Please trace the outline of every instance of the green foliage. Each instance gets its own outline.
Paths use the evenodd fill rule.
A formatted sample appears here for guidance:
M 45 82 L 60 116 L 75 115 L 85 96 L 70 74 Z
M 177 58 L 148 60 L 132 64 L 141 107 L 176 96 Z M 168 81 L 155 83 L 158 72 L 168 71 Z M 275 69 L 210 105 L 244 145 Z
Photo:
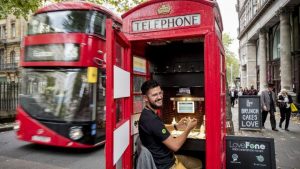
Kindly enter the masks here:
M 18 17 L 19 16 L 24 16 L 24 18 L 27 18 L 27 15 L 33 11 L 36 11 L 41 4 L 41 1 L 39 0 L 1 0 L 0 3 L 0 19 L 5 18 L 6 18 L 8 14 L 12 14 Z
M 127 11 L 131 8 L 147 0 L 125 0 L 121 1 L 117 0 L 107 0 L 107 4 L 108 3 L 114 6 L 114 8 L 115 6 L 118 12 L 123 12 Z
M 6 18 L 8 14 L 12 14 L 18 17 L 22 16 L 27 19 L 27 16 L 35 11 L 42 6 L 42 4 L 43 0 L 0 0 L 0 19 Z M 104 4 L 109 4 L 113 6 L 119 12 L 124 12 L 137 5 L 147 0 L 121 0 L 123 1 L 115 0 L 86 0 L 88 1 L 97 4 L 101 5 Z M 53 2 L 60 2 L 65 1 L 67 0 L 50 0 Z
M 235 55 L 229 48 L 233 41 L 233 39 L 227 33 L 223 33 L 223 39 L 222 39 L 225 51 L 226 59 L 226 75 L 228 84 L 231 85 L 231 71 L 232 73 L 232 76 L 233 84 L 236 77 L 239 77 L 239 62 Z M 231 65 L 232 67 L 232 71 L 231 70 Z

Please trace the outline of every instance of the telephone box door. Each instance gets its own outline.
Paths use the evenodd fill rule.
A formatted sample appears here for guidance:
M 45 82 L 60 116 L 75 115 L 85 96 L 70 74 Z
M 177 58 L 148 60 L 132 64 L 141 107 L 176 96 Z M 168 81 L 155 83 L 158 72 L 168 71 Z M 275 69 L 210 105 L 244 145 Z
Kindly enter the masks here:
M 131 100 L 131 80 L 130 69 L 131 65 L 130 50 L 130 44 L 120 30 L 119 25 L 115 24 L 112 19 L 108 19 L 106 23 L 106 90 L 106 138 L 105 153 L 106 163 L 106 169 L 126 169 L 131 167 L 130 158 L 131 150 L 130 125 Z

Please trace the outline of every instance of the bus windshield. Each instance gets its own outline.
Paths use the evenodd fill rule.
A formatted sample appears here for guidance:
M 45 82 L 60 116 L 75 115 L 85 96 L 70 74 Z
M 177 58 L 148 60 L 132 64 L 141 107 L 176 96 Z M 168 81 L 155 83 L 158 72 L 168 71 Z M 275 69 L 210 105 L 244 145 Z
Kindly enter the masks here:
M 72 32 L 87 33 L 94 33 L 103 36 L 105 35 L 105 19 L 106 19 L 105 15 L 95 11 L 79 10 L 70 10 L 66 11 L 58 11 L 43 13 L 38 14 L 33 16 L 28 25 L 28 35 L 42 34 L 51 33 L 68 33 Z
M 87 83 L 86 69 L 73 69 L 51 70 L 33 70 L 23 69 L 22 72 L 22 81 L 20 99 L 20 103 L 23 109 L 30 115 L 34 118 L 41 120 L 60 121 L 64 122 L 68 121 L 83 122 L 92 120 L 92 112 L 91 105 L 93 101 L 92 92 L 93 87 Z

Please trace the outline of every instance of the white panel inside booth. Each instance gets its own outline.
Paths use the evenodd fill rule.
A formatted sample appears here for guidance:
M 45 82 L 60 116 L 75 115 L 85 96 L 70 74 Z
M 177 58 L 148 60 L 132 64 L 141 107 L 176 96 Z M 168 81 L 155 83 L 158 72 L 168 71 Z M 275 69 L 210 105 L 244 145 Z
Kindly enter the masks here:
M 129 144 L 129 134 L 130 136 L 129 120 L 122 125 L 114 131 L 114 135 L 113 150 L 113 162 L 114 166 L 116 163 L 120 158 L 128 146 Z
M 129 97 L 130 95 L 130 74 L 129 72 L 122 69 L 116 66 L 114 66 L 114 98 L 120 98 Z

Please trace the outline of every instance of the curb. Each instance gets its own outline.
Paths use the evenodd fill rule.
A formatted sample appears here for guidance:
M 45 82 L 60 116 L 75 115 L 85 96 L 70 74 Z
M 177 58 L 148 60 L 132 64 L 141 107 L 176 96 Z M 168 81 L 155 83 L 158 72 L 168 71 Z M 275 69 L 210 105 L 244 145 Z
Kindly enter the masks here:
M 6 127 L 0 128 L 0 132 L 3 132 L 13 130 L 15 128 L 12 126 L 8 126 L 10 127 Z
M 1 124 L 0 122 L 0 132 L 11 131 L 9 130 L 14 130 L 15 124 L 16 123 L 3 123 Z

